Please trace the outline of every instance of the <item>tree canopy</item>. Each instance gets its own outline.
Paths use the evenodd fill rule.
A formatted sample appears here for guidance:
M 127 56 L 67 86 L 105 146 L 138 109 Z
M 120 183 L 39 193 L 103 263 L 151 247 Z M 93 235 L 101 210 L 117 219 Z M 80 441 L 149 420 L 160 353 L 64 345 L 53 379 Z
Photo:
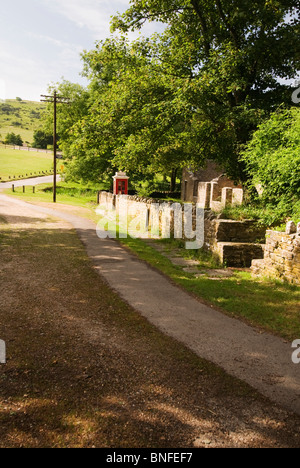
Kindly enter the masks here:
M 125 32 L 141 28 L 146 21 L 160 21 L 166 24 L 166 29 L 150 52 L 160 64 L 161 71 L 167 76 L 179 76 L 182 81 L 181 87 L 193 110 L 192 135 L 198 144 L 192 146 L 197 150 L 196 159 L 211 157 L 225 163 L 233 172 L 239 166 L 237 157 L 241 145 L 248 141 L 251 133 L 261 119 L 279 105 L 290 101 L 290 91 L 278 79 L 295 78 L 300 57 L 297 37 L 299 37 L 299 3 L 295 1 L 260 0 L 256 1 L 218 0 L 213 1 L 201 0 L 134 0 L 125 14 L 114 18 L 113 27 Z
M 244 152 L 242 157 L 246 164 L 251 181 L 254 186 L 261 185 L 263 191 L 261 196 L 263 200 L 278 206 L 280 199 L 291 206 L 300 200 L 300 109 L 292 109 L 290 110 L 279 110 L 273 114 L 269 120 L 260 125 Z
M 5 144 L 10 145 L 22 146 L 23 145 L 23 141 L 21 135 L 18 134 L 18 135 L 13 132 L 7 134 L 5 139 L 4 142 Z
M 53 134 L 47 132 L 43 130 L 37 130 L 34 132 L 34 136 L 33 145 L 32 143 L 33 148 L 42 149 L 47 149 L 47 147 L 53 145 Z
M 163 33 L 131 42 L 124 36 L 97 42 L 95 49 L 83 54 L 84 72 L 90 83 L 87 90 L 67 82 L 60 83 L 59 91 L 73 99 L 72 106 L 61 106 L 59 124 L 60 144 L 69 159 L 69 170 L 72 175 L 90 180 L 98 180 L 101 174 L 118 169 L 130 171 L 133 176 L 152 179 L 154 173 L 170 174 L 183 166 L 198 166 L 209 158 L 219 161 L 233 178 L 244 180 L 248 174 L 245 168 L 245 160 L 240 158 L 241 151 L 248 142 L 257 126 L 282 104 L 292 106 L 290 86 L 283 84 L 282 79 L 296 78 L 299 61 L 299 3 L 295 0 L 246 0 L 242 2 L 235 0 L 133 0 L 126 13 L 113 19 L 111 28 L 126 35 L 129 31 L 139 29 L 148 21 L 162 22 L 165 26 Z

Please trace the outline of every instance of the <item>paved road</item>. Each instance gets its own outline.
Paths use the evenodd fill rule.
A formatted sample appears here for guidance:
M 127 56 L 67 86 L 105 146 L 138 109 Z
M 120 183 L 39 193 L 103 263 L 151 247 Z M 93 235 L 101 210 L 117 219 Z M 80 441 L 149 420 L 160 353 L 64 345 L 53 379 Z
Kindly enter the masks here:
M 246 382 L 273 401 L 300 415 L 300 366 L 292 363 L 292 345 L 275 336 L 261 332 L 237 320 L 230 318 L 207 306 L 172 284 L 168 279 L 139 260 L 113 240 L 109 239 L 100 240 L 96 234 L 95 224 L 80 217 L 53 209 L 30 205 L 24 202 L 0 195 L 0 216 L 2 206 L 14 203 L 31 209 L 34 213 L 43 213 L 67 221 L 75 228 L 98 272 L 119 295 L 163 332 L 183 343 L 201 357 L 216 364 L 224 369 L 230 374 Z
M 41 176 L 43 177 L 39 177 L 33 178 L 20 180 L 2 183 L 0 183 L 0 190 L 3 189 L 11 188 L 13 184 L 15 187 L 28 186 L 35 186 L 41 184 L 53 183 L 53 176 Z M 58 183 L 61 179 L 61 178 L 58 174 L 57 179 Z

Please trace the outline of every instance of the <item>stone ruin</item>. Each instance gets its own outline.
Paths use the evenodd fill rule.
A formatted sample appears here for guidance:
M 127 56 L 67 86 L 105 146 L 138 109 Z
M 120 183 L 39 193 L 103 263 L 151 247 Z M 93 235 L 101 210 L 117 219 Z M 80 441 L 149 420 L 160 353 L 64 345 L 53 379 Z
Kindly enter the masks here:
M 243 203 L 244 193 L 242 186 L 236 183 L 228 177 L 220 167 L 213 161 L 209 160 L 204 168 L 194 171 L 185 168 L 183 172 L 182 191 L 182 201 L 197 203 L 201 208 L 213 210 L 215 212 L 219 212 L 229 205 L 240 205 Z
M 289 222 L 286 227 L 286 232 L 281 232 L 268 230 L 266 234 L 266 243 L 264 251 L 264 259 L 253 260 L 251 269 L 254 277 L 265 277 L 274 278 L 294 284 L 300 285 L 300 222 L 297 227 L 294 222 Z

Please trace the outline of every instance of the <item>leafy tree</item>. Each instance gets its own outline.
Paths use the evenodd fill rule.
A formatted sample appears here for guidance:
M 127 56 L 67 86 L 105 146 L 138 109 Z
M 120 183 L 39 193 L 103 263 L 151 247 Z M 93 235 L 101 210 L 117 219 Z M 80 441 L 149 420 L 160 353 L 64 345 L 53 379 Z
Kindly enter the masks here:
M 244 152 L 242 157 L 246 164 L 253 185 L 261 185 L 263 189 L 262 198 L 276 205 L 279 199 L 283 198 L 291 204 L 300 199 L 300 154 L 299 150 L 300 144 L 300 109 L 293 109 L 291 110 L 280 110 L 274 113 L 269 120 L 260 125 Z
M 274 206 L 274 211 L 281 215 L 294 214 L 295 219 L 300 220 L 300 154 L 299 150 L 300 144 L 300 110 L 296 108 L 288 110 L 279 110 L 272 114 L 271 118 L 259 126 L 252 139 L 243 153 L 242 158 L 246 165 L 252 187 L 262 186 L 262 190 L 261 201 L 265 204 L 270 204 Z
M 290 88 L 279 83 L 278 78 L 292 78 L 296 77 L 299 60 L 298 38 L 299 34 L 299 2 L 295 0 L 217 0 L 209 2 L 205 0 L 134 0 L 125 14 L 114 18 L 112 28 L 126 32 L 140 28 L 148 21 L 159 21 L 166 24 L 165 32 L 152 44 L 148 48 L 148 55 L 155 57 L 161 73 L 169 77 L 178 77 L 181 81 L 178 89 L 189 103 L 193 113 L 191 121 L 190 144 L 194 148 L 195 164 L 209 157 L 216 158 L 226 165 L 230 172 L 238 177 L 243 175 L 243 165 L 240 165 L 238 155 L 242 145 L 248 141 L 251 133 L 262 118 L 283 102 L 290 103 Z
M 34 139 L 33 144 L 32 144 L 34 148 L 41 149 L 47 149 L 48 146 L 53 144 L 53 134 L 50 134 L 46 132 L 43 130 L 36 130 L 34 133 Z
M 12 132 L 13 133 L 8 133 L 4 141 L 5 144 L 10 145 L 23 146 L 23 141 L 20 135 L 16 135 L 16 134 Z
M 237 179 L 246 178 L 245 161 L 239 157 L 241 151 L 259 124 L 282 103 L 291 104 L 291 88 L 280 83 L 277 78 L 294 78 L 297 72 L 299 24 L 298 3 L 294 0 L 246 0 L 242 2 L 235 0 L 217 0 L 210 2 L 203 0 L 134 0 L 126 13 L 113 19 L 113 28 L 126 32 L 141 28 L 146 21 L 162 21 L 166 27 L 162 34 L 130 43 L 125 38 L 111 39 L 97 43 L 95 49 L 83 55 L 84 75 L 91 81 L 87 91 L 65 81 L 57 87 L 63 95 L 73 94 L 72 106 L 59 106 L 59 125 L 60 145 L 68 159 L 70 175 L 96 181 L 104 173 L 111 174 L 116 168 L 130 171 L 132 178 L 152 180 L 157 172 L 175 177 L 177 169 L 184 165 L 198 166 L 208 158 L 216 159 L 224 165 L 229 173 Z
M 72 128 L 74 140 L 69 153 L 73 156 L 69 166 L 72 172 L 85 177 L 99 177 L 104 170 L 110 173 L 117 168 L 130 171 L 132 180 L 153 180 L 157 172 L 171 176 L 174 185 L 177 168 L 183 164 L 184 158 L 182 141 L 186 140 L 185 103 L 180 101 L 176 80 L 171 81 L 157 72 L 150 59 L 144 56 L 138 44 L 129 44 L 124 38 L 119 40 L 108 40 L 98 43 L 96 49 L 84 55 L 85 73 L 91 82 L 88 114 Z

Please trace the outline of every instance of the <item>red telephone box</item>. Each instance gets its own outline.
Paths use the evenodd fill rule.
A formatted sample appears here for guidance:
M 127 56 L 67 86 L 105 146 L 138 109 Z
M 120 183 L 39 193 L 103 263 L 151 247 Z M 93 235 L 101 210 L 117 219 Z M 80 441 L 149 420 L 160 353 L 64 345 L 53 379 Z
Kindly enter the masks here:
M 121 172 L 117 172 L 115 176 L 113 177 L 114 181 L 114 192 L 113 190 L 114 195 L 128 195 L 128 182 L 129 178 L 126 174 L 126 173 Z

